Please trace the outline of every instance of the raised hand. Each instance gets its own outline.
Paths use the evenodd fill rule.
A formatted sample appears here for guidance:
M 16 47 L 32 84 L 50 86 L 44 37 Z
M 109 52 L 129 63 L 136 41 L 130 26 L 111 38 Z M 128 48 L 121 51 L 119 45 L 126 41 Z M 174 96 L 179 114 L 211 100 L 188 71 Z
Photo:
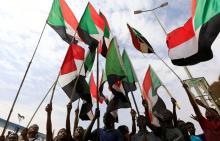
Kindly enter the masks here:
M 132 108 L 130 112 L 132 119 L 135 119 L 136 117 L 136 111 L 133 109 Z
M 47 105 L 45 109 L 47 111 L 45 112 L 51 113 L 52 111 L 52 104 L 51 103 Z
M 70 112 L 72 108 L 72 103 L 71 102 L 67 104 L 67 111 Z

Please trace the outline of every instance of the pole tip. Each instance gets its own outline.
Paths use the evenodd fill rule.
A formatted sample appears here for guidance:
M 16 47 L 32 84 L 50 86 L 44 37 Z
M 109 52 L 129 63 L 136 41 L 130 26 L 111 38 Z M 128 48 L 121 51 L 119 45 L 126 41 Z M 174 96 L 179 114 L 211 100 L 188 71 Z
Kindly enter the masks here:
M 134 11 L 134 14 L 138 14 L 142 13 L 142 10 L 138 10 Z
M 160 7 L 164 7 L 168 5 L 168 2 L 166 2 L 162 4 L 161 3 Z

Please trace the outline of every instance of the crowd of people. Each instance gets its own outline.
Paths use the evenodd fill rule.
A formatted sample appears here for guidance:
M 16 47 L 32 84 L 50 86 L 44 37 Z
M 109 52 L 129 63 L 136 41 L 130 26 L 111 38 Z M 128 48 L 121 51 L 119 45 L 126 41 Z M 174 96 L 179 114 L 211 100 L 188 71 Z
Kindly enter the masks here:
M 172 98 L 171 99 L 173 106 L 172 112 L 168 110 L 162 111 L 161 116 L 156 118 L 159 120 L 160 126 L 156 126 L 149 121 L 151 117 L 149 113 L 148 103 L 144 99 L 142 103 L 145 110 L 145 115 L 137 115 L 135 110 L 131 109 L 132 129 L 131 133 L 126 125 L 122 125 L 115 129 L 115 124 L 116 120 L 112 114 L 108 112 L 105 113 L 103 119 L 104 127 L 92 131 L 95 122 L 100 116 L 100 111 L 96 109 L 94 117 L 89 126 L 85 129 L 78 124 L 79 109 L 75 110 L 75 118 L 73 132 L 71 133 L 70 119 L 70 115 L 72 107 L 71 103 L 68 104 L 67 107 L 66 128 L 63 128 L 58 131 L 57 135 L 54 135 L 52 131 L 51 112 L 52 114 L 52 104 L 48 104 L 45 109 L 47 113 L 46 136 L 46 141 L 111 141 L 220 141 L 220 116 L 216 110 L 205 105 L 202 101 L 198 99 L 194 100 L 190 92 L 186 89 L 187 94 L 196 115 L 191 117 L 199 123 L 204 133 L 196 136 L 196 129 L 193 123 L 180 120 L 176 113 L 176 100 Z M 19 137 L 17 133 L 9 132 L 6 137 L 1 137 L 1 141 L 41 141 L 37 136 L 38 131 L 39 129 L 38 125 L 34 124 L 27 129 L 26 127 L 21 133 Z M 203 116 L 199 108 L 200 106 L 206 109 L 205 116 Z M 188 87 L 185 84 L 184 87 Z M 136 128 L 137 125 L 138 131 Z

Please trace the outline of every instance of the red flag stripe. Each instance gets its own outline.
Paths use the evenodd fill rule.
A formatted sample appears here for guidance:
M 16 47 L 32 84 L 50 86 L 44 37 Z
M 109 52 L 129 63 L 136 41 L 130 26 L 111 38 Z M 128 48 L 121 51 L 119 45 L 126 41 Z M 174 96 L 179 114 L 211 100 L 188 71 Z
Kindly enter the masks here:
M 75 60 L 73 59 L 82 60 L 83 62 L 84 58 L 85 50 L 81 47 L 75 44 L 72 44 L 70 45 L 65 57 L 60 71 L 61 75 L 69 73 L 77 70 L 77 65 L 76 67 Z
M 169 49 L 175 48 L 177 46 L 182 44 L 191 39 L 195 36 L 195 33 L 193 27 L 192 18 L 190 18 L 185 24 L 185 25 L 181 27 L 176 29 L 167 35 L 167 45 Z
M 132 28 L 133 27 L 131 27 L 127 24 L 128 27 L 131 35 L 132 41 L 134 45 L 134 47 L 138 49 L 139 51 L 140 49 L 140 45 L 139 41 Z
M 102 19 L 96 11 L 95 9 L 90 2 L 88 3 L 89 7 L 91 16 L 96 26 L 97 25 L 103 32 L 104 30 L 104 21 Z
M 65 21 L 72 27 L 72 30 L 73 28 L 75 32 L 76 31 L 78 24 L 78 22 L 75 16 L 72 12 L 71 10 L 65 1 L 66 0 L 60 0 L 60 4 L 62 13 L 63 16 Z
M 145 76 L 143 83 L 143 87 L 142 85 L 143 89 L 143 96 L 145 100 L 148 100 L 149 98 L 149 92 L 151 88 L 152 84 L 151 85 L 151 80 L 150 69 L 148 69 Z

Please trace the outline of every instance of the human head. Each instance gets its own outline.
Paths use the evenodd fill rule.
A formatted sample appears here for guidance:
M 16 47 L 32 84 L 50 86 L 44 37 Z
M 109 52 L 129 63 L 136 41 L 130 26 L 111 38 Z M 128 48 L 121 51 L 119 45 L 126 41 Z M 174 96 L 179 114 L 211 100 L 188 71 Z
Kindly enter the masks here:
M 114 124 L 115 120 L 111 113 L 110 112 L 106 112 L 103 117 L 103 122 L 106 128 L 114 128 Z
M 40 127 L 36 124 L 31 125 L 28 129 L 28 135 L 31 137 L 35 137 L 37 135 L 39 128 Z
M 218 113 L 215 109 L 211 108 L 210 107 L 207 111 L 206 109 L 205 115 L 208 120 L 214 120 L 219 118 L 219 114 Z
M 126 125 L 122 125 L 118 127 L 119 132 L 120 131 L 122 135 L 124 135 L 129 133 L 129 129 Z
M 126 125 L 122 125 L 118 127 L 119 132 L 123 135 L 125 141 L 128 141 L 129 139 L 129 129 Z
M 18 141 L 18 135 L 15 133 L 10 133 L 7 138 L 7 141 Z
M 179 120 L 177 121 L 178 127 L 183 133 L 188 133 L 188 129 L 186 124 L 183 120 Z
M 84 134 L 84 130 L 83 127 L 80 126 L 76 128 L 74 134 L 74 138 L 82 138 Z
M 139 117 L 138 115 L 137 122 L 137 126 L 140 128 L 145 128 L 147 124 L 147 121 L 145 116 L 141 115 Z
M 188 131 L 190 134 L 191 135 L 195 135 L 195 131 L 196 131 L 194 124 L 190 122 L 187 122 L 186 124 Z
M 59 130 L 57 134 L 57 139 L 59 140 L 63 140 L 67 139 L 67 133 L 65 128 L 63 128 Z

